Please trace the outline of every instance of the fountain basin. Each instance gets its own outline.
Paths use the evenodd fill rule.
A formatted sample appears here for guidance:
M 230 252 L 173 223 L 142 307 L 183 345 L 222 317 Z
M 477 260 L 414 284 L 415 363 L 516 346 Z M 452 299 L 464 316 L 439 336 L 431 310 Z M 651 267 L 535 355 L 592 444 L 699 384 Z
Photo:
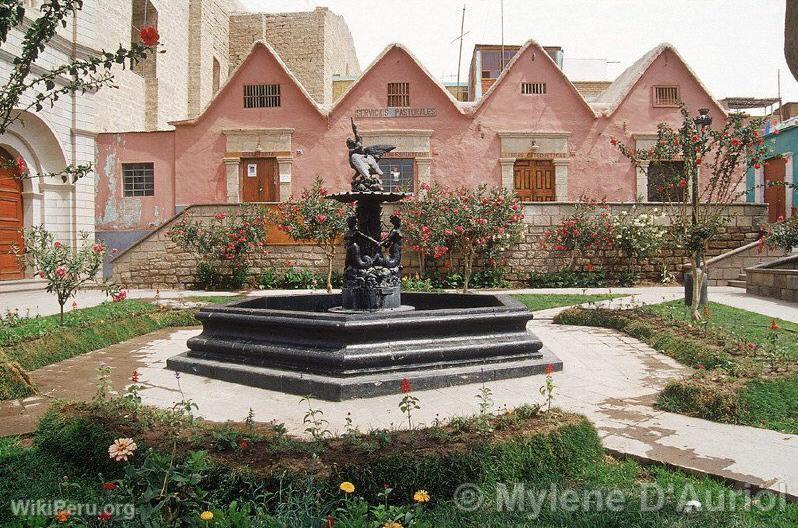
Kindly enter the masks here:
M 189 351 L 169 359 L 166 364 L 170 369 L 251 386 L 334 401 L 399 393 L 403 377 L 410 380 L 415 391 L 543 373 L 549 364 L 556 370 L 562 370 L 562 362 L 550 353 L 536 336 L 525 330 L 533 316 L 524 305 L 505 295 L 448 294 L 444 293 L 404 293 L 402 304 L 413 308 L 370 312 L 330 311 L 343 303 L 341 294 L 311 294 L 261 297 L 224 305 L 215 305 L 202 308 L 197 316 L 203 326 L 202 334 L 187 341 Z

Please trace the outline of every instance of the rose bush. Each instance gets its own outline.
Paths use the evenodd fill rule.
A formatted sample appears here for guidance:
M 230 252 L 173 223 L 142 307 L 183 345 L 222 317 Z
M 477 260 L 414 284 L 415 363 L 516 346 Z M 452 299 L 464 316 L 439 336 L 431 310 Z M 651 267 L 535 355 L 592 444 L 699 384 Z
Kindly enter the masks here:
M 645 213 L 638 213 L 636 207 L 633 207 L 631 212 L 623 211 L 610 217 L 612 229 L 614 233 L 614 246 L 628 259 L 629 265 L 625 279 L 621 281 L 625 285 L 633 285 L 635 277 L 635 265 L 638 259 L 644 258 L 654 255 L 663 245 L 667 231 L 665 227 L 656 224 L 664 215 L 656 209 L 651 214 Z
M 419 260 L 419 269 L 422 279 L 428 276 L 427 263 L 448 256 L 449 250 L 447 243 L 447 236 L 453 235 L 444 205 L 446 193 L 440 186 L 436 185 L 431 186 L 425 183 L 420 186 L 421 193 L 402 201 L 400 207 L 400 216 L 402 220 L 402 232 L 409 242 L 405 247 L 417 253 Z
M 765 228 L 766 233 L 764 239 L 769 246 L 782 249 L 788 252 L 794 248 L 798 247 L 798 216 L 793 216 L 786 220 L 780 218 L 776 223 L 768 224 Z
M 47 281 L 46 292 L 55 294 L 60 308 L 60 320 L 63 325 L 64 306 L 81 288 L 97 280 L 97 276 L 101 270 L 106 249 L 102 243 L 91 244 L 86 233 L 81 233 L 78 246 L 73 248 L 55 239 L 54 235 L 42 226 L 27 229 L 23 234 L 23 247 L 14 244 L 11 249 L 24 269 L 33 269 L 34 276 Z M 112 295 L 115 301 L 124 299 L 127 294 L 112 283 L 102 282 L 102 286 L 108 295 Z
M 615 234 L 609 208 L 606 203 L 587 198 L 583 196 L 575 206 L 572 214 L 563 219 L 559 226 L 545 231 L 540 243 L 542 247 L 551 251 L 568 253 L 570 258 L 566 269 L 572 269 L 576 257 L 590 251 L 596 251 L 614 248 Z
M 248 278 L 253 256 L 259 252 L 265 252 L 265 215 L 259 207 L 243 207 L 234 215 L 218 212 L 210 222 L 194 218 L 190 213 L 186 213 L 169 229 L 168 234 L 176 244 L 193 255 L 198 260 L 197 273 L 197 283 L 207 289 L 238 289 L 244 286 Z

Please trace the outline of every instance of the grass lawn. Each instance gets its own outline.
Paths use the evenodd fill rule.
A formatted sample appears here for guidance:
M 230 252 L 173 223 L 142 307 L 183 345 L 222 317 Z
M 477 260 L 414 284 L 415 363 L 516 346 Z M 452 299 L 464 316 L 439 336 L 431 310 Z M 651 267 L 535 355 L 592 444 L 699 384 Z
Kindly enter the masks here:
M 247 295 L 220 295 L 216 296 L 210 295 L 195 295 L 191 296 L 185 297 L 182 300 L 193 302 L 197 302 L 213 304 L 225 304 L 233 302 L 241 301 L 247 298 Z
M 542 414 L 528 406 L 509 413 L 454 419 L 449 423 L 408 431 L 386 430 L 347 433 L 343 438 L 314 441 L 290 438 L 277 425 L 252 427 L 245 424 L 204 424 L 176 414 L 115 400 L 83 407 L 68 406 L 45 416 L 32 443 L 13 438 L 0 439 L 0 515 L 9 527 L 48 526 L 47 519 L 20 519 L 12 517 L 9 504 L 16 499 L 64 500 L 76 504 L 134 504 L 137 516 L 154 515 L 146 521 L 136 518 L 123 526 L 166 526 L 158 516 L 164 510 L 194 527 L 202 510 L 214 511 L 213 527 L 321 528 L 332 525 L 326 519 L 333 516 L 335 528 L 375 528 L 387 526 L 386 514 L 409 528 L 408 511 L 416 528 L 566 527 L 571 528 L 765 528 L 798 525 L 798 505 L 766 495 L 746 510 L 747 495 L 709 478 L 699 478 L 655 465 L 645 467 L 634 461 L 605 456 L 595 429 L 583 418 L 557 411 Z M 127 434 L 140 445 L 128 463 L 108 461 L 106 445 L 114 438 Z M 462 509 L 455 500 L 463 483 L 484 500 L 474 510 Z M 413 493 L 421 488 L 429 492 L 431 500 L 422 510 L 412 506 Z M 689 515 L 682 512 L 685 502 L 699 499 L 704 510 Z M 105 526 L 94 518 L 75 517 L 72 526 Z M 339 489 L 340 482 L 352 482 L 356 491 L 347 497 Z M 388 500 L 381 496 L 387 486 L 392 490 Z M 114 483 L 115 489 L 103 490 L 106 482 Z M 172 460 L 162 451 L 177 453 Z M 181 438 L 174 449 L 171 438 Z
M 705 322 L 692 323 L 688 309 L 679 300 L 632 310 L 570 310 L 556 319 L 559 323 L 615 328 L 645 342 L 657 350 L 696 370 L 689 378 L 669 382 L 659 397 L 657 405 L 662 409 L 716 421 L 741 424 L 798 434 L 798 324 L 715 303 L 709 303 L 705 312 Z M 770 328 L 775 321 L 776 329 Z
M 622 297 L 624 295 L 609 294 L 525 294 L 523 295 L 514 295 L 513 297 L 527 306 L 530 311 L 536 311 L 559 307 L 577 305 L 592 302 L 597 302 Z
M 189 326 L 197 324 L 193 311 L 164 309 L 146 302 L 135 300 L 127 300 L 119 303 L 106 303 L 93 307 L 74 310 L 65 313 L 64 326 L 59 325 L 59 315 L 25 318 L 3 322 L 0 326 L 0 400 L 18 398 L 32 394 L 33 390 L 26 372 L 142 335 L 162 328 L 176 326 Z

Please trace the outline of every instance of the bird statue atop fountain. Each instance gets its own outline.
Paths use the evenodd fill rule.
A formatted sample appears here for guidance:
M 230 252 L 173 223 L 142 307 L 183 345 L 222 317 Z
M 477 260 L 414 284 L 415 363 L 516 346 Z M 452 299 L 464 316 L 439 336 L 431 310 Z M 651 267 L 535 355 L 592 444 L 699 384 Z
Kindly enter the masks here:
M 369 191 L 374 192 L 384 192 L 381 178 L 384 174 L 378 163 L 382 156 L 397 147 L 390 145 L 376 145 L 364 147 L 355 122 L 351 118 L 351 125 L 355 139 L 347 138 L 347 144 L 349 155 L 349 164 L 355 171 L 352 181 L 352 192 L 359 192 Z

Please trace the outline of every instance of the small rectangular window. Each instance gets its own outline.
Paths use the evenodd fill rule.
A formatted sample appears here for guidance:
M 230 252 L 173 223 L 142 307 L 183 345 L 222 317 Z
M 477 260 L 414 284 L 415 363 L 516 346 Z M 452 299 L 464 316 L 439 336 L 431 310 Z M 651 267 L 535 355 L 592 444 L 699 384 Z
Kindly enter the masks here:
M 154 163 L 122 163 L 123 183 L 123 195 L 126 197 L 141 196 L 154 196 Z
M 546 83 L 529 83 L 525 82 L 521 84 L 521 94 L 526 95 L 539 95 L 546 94 Z
M 654 86 L 654 107 L 678 107 L 680 102 L 679 86 Z
M 414 158 L 386 158 L 380 160 L 378 163 L 384 174 L 382 179 L 387 190 L 398 192 L 414 192 Z
M 261 84 L 259 85 L 244 85 L 244 108 L 272 108 L 281 106 L 280 84 Z
M 409 82 L 393 82 L 388 84 L 387 92 L 388 94 L 388 99 L 387 106 L 392 108 L 399 107 L 410 107 Z

